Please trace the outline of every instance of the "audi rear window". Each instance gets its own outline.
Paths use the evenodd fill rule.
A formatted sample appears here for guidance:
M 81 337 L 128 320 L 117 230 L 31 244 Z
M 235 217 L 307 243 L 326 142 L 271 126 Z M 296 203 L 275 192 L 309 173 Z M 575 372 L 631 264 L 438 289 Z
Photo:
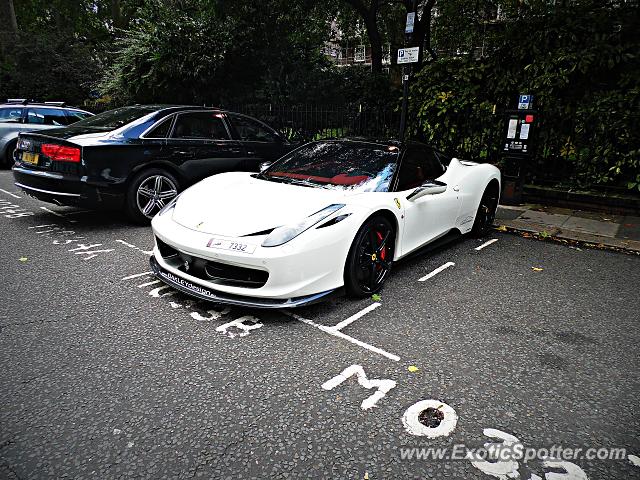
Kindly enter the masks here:
M 157 110 L 155 107 L 148 107 L 137 106 L 133 107 L 126 107 L 118 108 L 89 117 L 74 124 L 73 127 L 88 127 L 109 130 L 115 130 Z

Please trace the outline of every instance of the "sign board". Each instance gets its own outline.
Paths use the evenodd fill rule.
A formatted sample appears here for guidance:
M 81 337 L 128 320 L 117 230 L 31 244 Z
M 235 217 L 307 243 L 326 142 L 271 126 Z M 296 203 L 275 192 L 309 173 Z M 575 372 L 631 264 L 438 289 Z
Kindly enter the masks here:
M 354 62 L 365 62 L 365 45 L 361 45 L 356 47 L 354 54 Z
M 407 15 L 405 31 L 406 34 L 410 34 L 413 33 L 414 29 L 415 17 L 415 12 L 408 12 Z
M 519 97 L 518 106 L 518 110 L 527 110 L 532 108 L 533 97 L 532 95 L 524 94 L 520 94 Z
M 521 156 L 527 156 L 531 154 L 534 139 L 533 136 L 536 123 L 537 113 L 529 109 L 525 111 L 519 110 L 511 110 L 506 112 L 505 131 L 503 139 L 503 152 L 514 154 Z
M 404 48 L 398 50 L 397 63 L 399 64 L 414 63 L 418 62 L 419 51 L 419 47 L 412 47 L 410 48 Z

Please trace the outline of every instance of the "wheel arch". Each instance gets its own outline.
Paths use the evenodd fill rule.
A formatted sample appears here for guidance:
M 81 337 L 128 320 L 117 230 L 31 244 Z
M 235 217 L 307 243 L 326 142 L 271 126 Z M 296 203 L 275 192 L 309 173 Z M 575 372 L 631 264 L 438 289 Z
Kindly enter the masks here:
M 483 191 L 483 196 L 488 189 L 494 189 L 497 194 L 499 200 L 500 192 L 500 181 L 496 178 L 494 177 L 488 182 Z
M 128 191 L 132 181 L 142 172 L 149 169 L 154 169 L 154 168 L 166 170 L 170 173 L 178 180 L 180 189 L 183 190 L 187 185 L 187 180 L 183 172 L 177 166 L 170 162 L 162 161 L 152 161 L 150 162 L 141 164 L 133 168 L 126 179 L 125 186 L 125 191 Z
M 367 221 L 373 217 L 379 215 L 385 217 L 392 225 L 394 229 L 395 233 L 395 241 L 394 252 L 396 255 L 399 251 L 400 243 L 400 225 L 397 216 L 390 210 L 385 208 L 381 208 L 373 212 L 369 215 L 366 218 L 361 224 L 362 226 Z
M 18 137 L 18 132 L 16 132 L 14 136 L 13 134 L 9 134 L 2 138 L 2 149 L 0 152 L 0 162 L 3 161 L 9 152 L 10 147 L 13 145 L 17 145 Z

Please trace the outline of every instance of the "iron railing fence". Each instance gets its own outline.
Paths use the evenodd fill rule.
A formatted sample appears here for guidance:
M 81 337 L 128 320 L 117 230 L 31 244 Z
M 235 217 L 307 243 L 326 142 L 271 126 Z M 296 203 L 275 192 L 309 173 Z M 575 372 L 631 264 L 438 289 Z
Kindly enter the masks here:
M 226 109 L 251 116 L 263 121 L 293 139 L 313 140 L 331 138 L 354 137 L 371 137 L 389 139 L 398 137 L 400 114 L 392 108 L 336 105 L 321 105 L 305 104 L 301 105 L 281 104 L 242 104 L 225 106 Z

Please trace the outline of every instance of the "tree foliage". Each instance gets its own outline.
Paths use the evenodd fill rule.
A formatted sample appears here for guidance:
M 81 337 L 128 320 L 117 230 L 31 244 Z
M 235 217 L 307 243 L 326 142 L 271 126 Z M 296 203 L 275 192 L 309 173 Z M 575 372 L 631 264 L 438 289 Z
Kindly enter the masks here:
M 533 5 L 506 24 L 495 45 L 489 45 L 482 60 L 465 54 L 440 60 L 422 70 L 412 90 L 411 106 L 416 117 L 415 131 L 440 147 L 478 158 L 497 158 L 504 128 L 501 111 L 513 107 L 519 93 L 535 94 L 535 105 L 539 110 L 537 163 L 531 169 L 535 177 L 542 180 L 555 163 L 565 162 L 572 167 L 566 183 L 587 184 L 627 184 L 633 188 L 639 183 L 640 159 L 639 143 L 640 119 L 640 59 L 638 49 L 640 42 L 640 16 L 637 9 L 623 5 L 611 8 L 595 1 L 550 8 L 545 4 Z M 493 115 L 495 104 L 499 115 Z

